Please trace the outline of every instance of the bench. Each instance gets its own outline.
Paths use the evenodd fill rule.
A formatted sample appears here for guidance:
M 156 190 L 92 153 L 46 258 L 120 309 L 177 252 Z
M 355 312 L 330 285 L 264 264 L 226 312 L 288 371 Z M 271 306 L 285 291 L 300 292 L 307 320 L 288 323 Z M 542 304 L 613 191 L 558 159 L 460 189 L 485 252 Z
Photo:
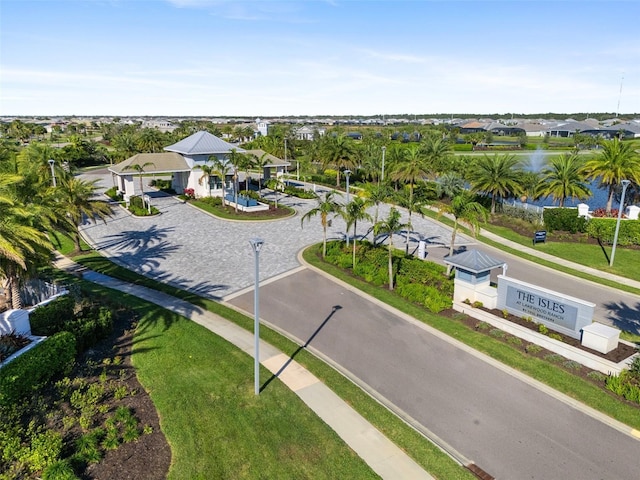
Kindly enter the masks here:
M 533 244 L 535 247 L 536 243 L 538 243 L 543 242 L 541 243 L 546 243 L 546 238 L 547 232 L 545 231 L 537 231 L 534 233 L 533 240 Z

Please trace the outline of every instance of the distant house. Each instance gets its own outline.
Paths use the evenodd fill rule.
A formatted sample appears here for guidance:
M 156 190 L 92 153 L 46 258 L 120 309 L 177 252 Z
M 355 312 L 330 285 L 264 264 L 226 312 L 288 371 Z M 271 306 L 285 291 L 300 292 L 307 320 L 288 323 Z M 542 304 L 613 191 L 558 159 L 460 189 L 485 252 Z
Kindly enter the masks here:
M 308 126 L 304 126 L 300 128 L 299 128 L 295 131 L 296 139 L 300 140 L 304 140 L 313 141 L 315 136 L 315 131 L 309 127 Z
M 486 129 L 493 134 L 499 136 L 517 136 L 523 134 L 527 134 L 523 128 L 516 126 L 510 126 L 495 122 L 487 126 Z
M 222 181 L 225 181 L 225 189 L 232 188 L 232 176 L 231 172 L 222 179 L 215 175 L 211 175 L 208 182 L 201 180 L 203 176 L 202 165 L 213 166 L 212 157 L 229 162 L 229 156 L 234 148 L 237 153 L 246 153 L 244 150 L 217 137 L 205 131 L 200 131 L 172 145 L 165 147 L 163 153 L 153 153 L 137 154 L 124 161 L 109 168 L 113 175 L 117 189 L 124 195 L 126 201 L 130 196 L 141 193 L 134 190 L 138 184 L 136 180 L 138 173 L 135 166 L 143 168 L 145 173 L 172 174 L 172 188 L 179 194 L 184 193 L 185 189 L 193 189 L 196 197 L 222 196 Z
M 257 133 L 262 136 L 267 136 L 269 128 L 270 122 L 257 118 L 256 121 Z
M 150 128 L 158 130 L 163 133 L 169 132 L 173 132 L 177 127 L 168 120 L 143 120 L 141 127 L 145 128 Z
M 348 137 L 355 140 L 362 140 L 363 135 L 361 133 L 357 132 L 349 132 L 345 134 Z
M 246 150 L 245 154 L 254 156 L 258 159 L 265 158 L 266 162 L 263 166 L 262 177 L 263 175 L 264 181 L 270 179 L 274 170 L 277 177 L 281 173 L 285 173 L 291 164 L 290 162 L 281 159 L 260 149 L 254 149 L 252 150 Z
M 553 137 L 563 137 L 568 138 L 573 136 L 577 132 L 581 132 L 584 130 L 593 130 L 593 125 L 590 123 L 573 121 L 569 121 L 564 123 L 561 123 L 548 129 L 546 133 Z

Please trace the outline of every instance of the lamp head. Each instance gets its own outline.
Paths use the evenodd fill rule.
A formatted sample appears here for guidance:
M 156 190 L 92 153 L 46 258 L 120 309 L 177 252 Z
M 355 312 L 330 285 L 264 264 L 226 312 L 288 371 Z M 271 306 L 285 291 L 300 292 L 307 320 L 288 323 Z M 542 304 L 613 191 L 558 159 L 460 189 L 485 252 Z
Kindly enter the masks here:
M 621 183 L 624 189 L 625 188 L 632 182 L 630 180 L 624 179 L 626 180 L 622 180 Z
M 386 150 L 386 146 L 382 146 L 381 148 L 384 153 Z
M 347 176 L 348 176 L 352 173 L 351 170 L 347 169 L 342 172 Z
M 55 160 L 51 159 L 49 159 L 48 162 L 50 166 L 53 166 L 55 162 Z
M 259 252 L 264 244 L 264 240 L 262 238 L 254 237 L 256 238 L 251 238 L 249 241 L 255 252 Z

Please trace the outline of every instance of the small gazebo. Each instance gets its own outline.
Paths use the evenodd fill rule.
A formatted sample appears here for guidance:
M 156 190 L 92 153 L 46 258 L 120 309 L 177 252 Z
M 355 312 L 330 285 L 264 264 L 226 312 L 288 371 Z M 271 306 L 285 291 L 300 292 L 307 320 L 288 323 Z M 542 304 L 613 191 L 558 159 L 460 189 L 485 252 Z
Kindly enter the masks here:
M 462 302 L 468 300 L 472 302 L 480 301 L 486 307 L 491 309 L 496 308 L 498 295 L 497 289 L 491 286 L 490 277 L 491 270 L 502 267 L 504 275 L 506 272 L 506 262 L 495 258 L 483 252 L 473 249 L 443 259 L 445 263 L 455 268 L 454 289 L 454 302 Z

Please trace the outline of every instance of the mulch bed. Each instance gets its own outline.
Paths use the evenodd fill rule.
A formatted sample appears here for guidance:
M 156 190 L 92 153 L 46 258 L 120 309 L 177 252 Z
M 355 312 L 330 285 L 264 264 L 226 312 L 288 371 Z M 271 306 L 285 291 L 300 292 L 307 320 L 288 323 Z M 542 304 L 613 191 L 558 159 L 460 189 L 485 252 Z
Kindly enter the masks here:
M 114 317 L 114 330 L 112 335 L 95 346 L 80 359 L 70 377 L 79 376 L 90 382 L 100 382 L 99 375 L 103 370 L 102 366 L 95 368 L 104 359 L 119 356 L 123 363 L 107 367 L 108 381 L 113 380 L 125 385 L 129 391 L 135 391 L 135 395 L 127 395 L 124 399 L 116 400 L 112 397 L 107 398 L 102 404 L 107 403 L 111 412 L 118 406 L 130 407 L 142 426 L 150 426 L 153 432 L 142 434 L 136 441 L 121 444 L 117 449 L 108 451 L 99 463 L 90 464 L 80 477 L 85 480 L 159 480 L 166 479 L 171 461 L 171 450 L 161 429 L 156 409 L 149 396 L 137 379 L 134 369 L 131 364 L 131 349 L 134 341 L 135 319 L 132 313 L 122 312 Z M 77 425 L 67 434 L 70 438 L 78 438 L 82 433 Z
M 447 309 L 438 314 L 464 324 L 469 328 L 493 337 L 530 356 L 554 363 L 575 375 L 604 388 L 603 378 L 588 376 L 593 370 L 566 359 L 544 348 L 532 350 L 527 348 L 533 343 L 525 341 L 515 342 L 512 335 L 506 334 L 499 336 L 492 335 L 492 331 L 500 330 L 491 326 L 486 329 L 478 328 L 482 321 L 452 309 Z M 583 347 L 579 345 L 579 340 L 560 334 L 566 343 L 599 356 L 615 362 L 621 361 L 638 352 L 637 348 L 621 343 L 618 348 L 606 355 Z M 506 319 L 537 332 L 537 323 L 529 322 L 514 315 L 509 315 Z M 480 308 L 500 318 L 504 318 L 501 311 Z

